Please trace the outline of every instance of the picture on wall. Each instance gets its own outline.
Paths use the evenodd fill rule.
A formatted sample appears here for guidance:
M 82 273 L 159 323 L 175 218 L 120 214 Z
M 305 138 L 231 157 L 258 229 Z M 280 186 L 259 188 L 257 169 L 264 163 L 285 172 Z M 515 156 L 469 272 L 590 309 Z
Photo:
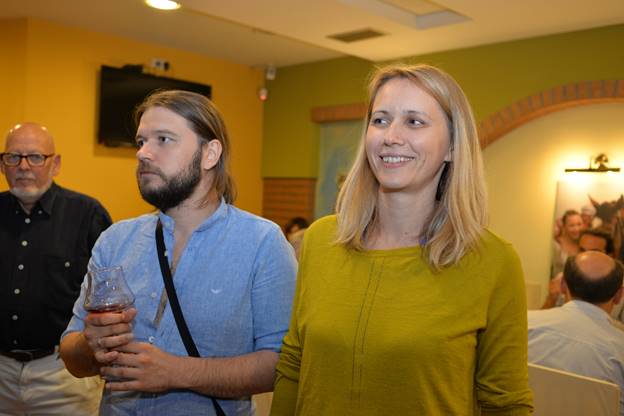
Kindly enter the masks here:
M 611 251 L 612 256 L 624 260 L 624 175 L 620 174 L 590 173 L 575 173 L 568 179 L 558 182 L 556 197 L 552 248 L 551 278 L 555 277 L 562 270 L 568 256 L 580 252 L 579 241 L 583 231 L 589 229 L 594 230 L 600 235 L 607 235 L 599 241 L 604 242 L 606 238 L 610 239 L 608 247 L 605 243 L 605 250 Z

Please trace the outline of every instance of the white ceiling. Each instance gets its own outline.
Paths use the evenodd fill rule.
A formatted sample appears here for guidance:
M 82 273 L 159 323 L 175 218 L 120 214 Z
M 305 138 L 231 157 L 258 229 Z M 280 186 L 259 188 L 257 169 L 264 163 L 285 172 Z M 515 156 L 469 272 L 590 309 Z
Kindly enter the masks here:
M 315 61 L 350 55 L 373 61 L 379 61 L 433 52 L 624 23 L 624 0 L 525 0 L 521 1 L 485 0 L 438 0 L 434 2 L 423 0 L 179 0 L 183 7 L 178 11 L 166 12 L 151 9 L 138 0 L 1 0 L 0 18 L 36 17 L 64 24 L 156 43 L 253 66 L 275 65 L 282 66 Z M 349 43 L 329 39 L 330 34 L 370 29 L 383 33 L 380 37 Z

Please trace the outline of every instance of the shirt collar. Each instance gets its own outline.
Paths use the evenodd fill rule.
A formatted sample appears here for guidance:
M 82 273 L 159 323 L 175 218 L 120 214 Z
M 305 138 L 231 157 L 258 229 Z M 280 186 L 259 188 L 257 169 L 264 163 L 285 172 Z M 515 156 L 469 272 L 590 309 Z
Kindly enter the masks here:
M 199 225 L 195 231 L 203 231 L 211 227 L 222 219 L 226 217 L 229 209 L 228 205 L 222 197 L 219 205 L 215 211 L 211 215 L 205 219 L 203 223 Z M 163 226 L 164 230 L 172 234 L 175 226 L 175 220 L 161 211 L 158 211 L 158 215 Z
M 576 299 L 567 302 L 561 307 L 572 310 L 579 310 L 583 313 L 595 319 L 602 319 L 608 322 L 609 316 L 604 310 L 597 306 L 588 302 Z
M 41 208 L 45 212 L 51 216 L 54 203 L 59 190 L 59 188 L 53 181 L 50 187 L 42 196 L 37 203 Z

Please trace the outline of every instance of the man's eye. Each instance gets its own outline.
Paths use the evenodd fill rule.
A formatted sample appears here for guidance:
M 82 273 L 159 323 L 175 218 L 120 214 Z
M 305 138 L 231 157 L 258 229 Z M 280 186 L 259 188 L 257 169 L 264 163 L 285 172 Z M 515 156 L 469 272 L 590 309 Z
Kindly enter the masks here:
M 44 158 L 43 155 L 37 154 L 29 154 L 28 157 L 29 161 L 34 164 L 38 164 L 42 162 L 43 162 Z
M 166 136 L 159 136 L 158 139 L 161 143 L 165 143 L 171 141 L 171 138 L 170 138 Z
M 137 148 L 141 148 L 143 146 L 144 142 L 144 140 L 142 139 L 137 139 L 135 142 Z

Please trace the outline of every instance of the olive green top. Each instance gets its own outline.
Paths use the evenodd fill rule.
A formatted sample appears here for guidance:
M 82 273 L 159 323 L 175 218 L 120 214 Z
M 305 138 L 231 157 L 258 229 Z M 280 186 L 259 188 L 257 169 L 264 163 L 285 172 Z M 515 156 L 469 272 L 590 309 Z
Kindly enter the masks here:
M 356 252 L 335 244 L 336 218 L 332 215 L 318 221 L 306 231 L 290 328 L 285 338 L 278 365 L 272 415 L 479 415 L 529 415 L 532 408 L 532 396 L 528 386 L 527 357 L 527 311 L 523 277 L 518 257 L 510 245 L 488 231 L 484 232 L 478 251 L 465 256 L 458 265 L 436 273 L 431 271 L 421 254 L 420 247 Z

